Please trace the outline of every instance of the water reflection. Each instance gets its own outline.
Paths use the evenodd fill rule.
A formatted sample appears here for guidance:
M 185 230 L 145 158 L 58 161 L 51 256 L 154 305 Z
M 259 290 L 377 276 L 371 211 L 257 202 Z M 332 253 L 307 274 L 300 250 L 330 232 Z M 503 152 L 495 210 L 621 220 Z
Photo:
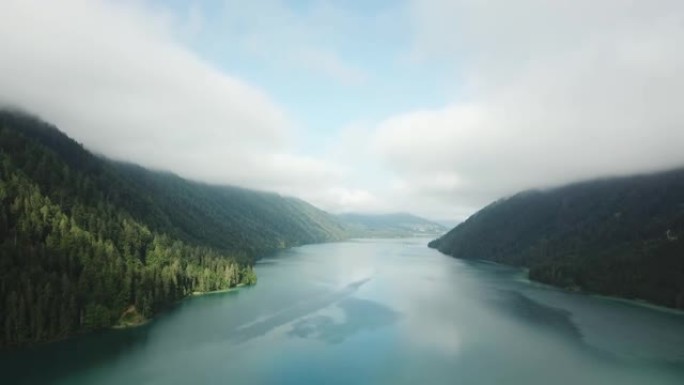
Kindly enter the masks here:
M 257 337 L 263 336 L 275 328 L 282 326 L 329 306 L 341 300 L 340 307 L 344 304 L 344 299 L 351 295 L 372 278 L 365 278 L 348 284 L 341 290 L 305 299 L 292 306 L 261 319 L 241 326 L 232 332 L 231 340 L 237 343 L 243 343 Z
M 74 337 L 68 340 L 22 349 L 14 352 L 5 352 L 0 355 L 0 368 L 3 375 L 9 375 L 9 384 L 51 384 L 62 378 L 74 373 L 82 372 L 105 364 L 109 364 L 123 358 L 128 354 L 143 346 L 147 343 L 149 330 L 148 325 L 123 332 L 117 331 L 107 331 Z
M 331 344 L 339 344 L 351 336 L 365 330 L 371 331 L 394 324 L 401 316 L 390 308 L 373 301 L 351 298 L 347 298 L 336 304 L 343 312 L 342 321 L 338 321 L 333 317 L 325 315 L 315 315 L 296 321 L 287 335 L 294 337 L 316 339 Z
M 455 260 L 424 247 L 425 240 L 376 240 L 309 246 L 286 251 L 258 264 L 259 285 L 234 292 L 189 299 L 143 328 L 87 335 L 67 341 L 0 355 L 0 371 L 6 384 L 305 384 L 456 384 L 565 384 L 680 385 L 684 383 L 684 317 L 584 295 L 578 295 L 525 282 L 518 270 L 495 265 Z

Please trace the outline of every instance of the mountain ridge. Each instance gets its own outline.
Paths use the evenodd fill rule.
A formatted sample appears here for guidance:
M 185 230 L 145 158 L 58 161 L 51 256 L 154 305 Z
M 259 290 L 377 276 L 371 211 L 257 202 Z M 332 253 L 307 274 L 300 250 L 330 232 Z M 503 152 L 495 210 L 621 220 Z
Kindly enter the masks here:
M 684 197 L 684 167 L 650 174 L 597 179 L 544 190 L 528 190 L 494 202 L 482 209 L 441 237 L 430 242 L 429 246 L 449 255 L 461 258 L 476 258 L 529 268 L 529 279 L 562 287 L 631 299 L 640 299 L 660 305 L 676 308 L 684 308 Z

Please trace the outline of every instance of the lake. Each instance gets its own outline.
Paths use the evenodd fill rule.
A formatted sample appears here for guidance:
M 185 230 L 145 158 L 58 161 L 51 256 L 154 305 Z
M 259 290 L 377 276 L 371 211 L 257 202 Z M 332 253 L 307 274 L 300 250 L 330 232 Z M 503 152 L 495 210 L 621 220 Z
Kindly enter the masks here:
M 617 300 L 563 291 L 526 281 L 523 271 L 485 262 L 457 260 L 426 248 L 427 239 L 403 239 L 399 240 L 362 240 L 306 246 L 284 251 L 257 263 L 258 285 L 230 292 L 189 298 L 142 327 L 84 335 L 64 341 L 0 354 L 0 369 L 4 384 L 432 384 L 684 384 L 684 314 Z

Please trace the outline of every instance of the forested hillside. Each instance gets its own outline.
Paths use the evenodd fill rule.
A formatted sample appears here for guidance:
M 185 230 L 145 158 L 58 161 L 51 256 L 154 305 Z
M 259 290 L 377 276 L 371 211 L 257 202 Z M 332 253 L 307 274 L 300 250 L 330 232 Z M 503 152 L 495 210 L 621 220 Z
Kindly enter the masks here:
M 110 162 L 113 167 L 136 190 L 153 197 L 155 211 L 150 217 L 150 221 L 157 228 L 189 242 L 209 245 L 222 250 L 244 253 L 253 256 L 270 251 L 303 244 L 337 240 L 347 237 L 347 231 L 343 224 L 333 216 L 301 200 L 276 194 L 228 186 L 215 186 L 189 181 L 169 173 L 152 172 L 136 165 Z M 120 204 L 138 210 L 128 198 L 124 198 Z
M 563 287 L 628 298 L 645 300 L 669 307 L 684 308 L 684 169 L 655 174 L 602 180 L 576 184 L 551 190 L 526 192 L 495 202 L 477 213 L 442 237 L 430 243 L 430 247 L 459 258 L 483 259 L 529 268 L 530 279 Z
M 432 235 L 432 236 L 446 232 L 447 228 L 442 225 L 414 215 L 406 213 L 372 214 L 351 213 L 338 214 L 338 216 L 347 226 L 352 231 L 354 236 L 365 237 L 403 237 L 425 235 Z
M 220 187 L 191 182 L 170 174 L 149 171 L 133 165 L 117 163 L 93 155 L 49 124 L 20 113 L 1 111 L 0 116 L 0 328 L 0 346 L 20 345 L 63 337 L 76 332 L 141 321 L 190 293 L 230 288 L 240 284 L 253 284 L 256 279 L 251 267 L 253 258 L 264 252 L 300 244 L 339 239 L 346 235 L 343 227 L 331 216 L 300 200 L 232 187 Z

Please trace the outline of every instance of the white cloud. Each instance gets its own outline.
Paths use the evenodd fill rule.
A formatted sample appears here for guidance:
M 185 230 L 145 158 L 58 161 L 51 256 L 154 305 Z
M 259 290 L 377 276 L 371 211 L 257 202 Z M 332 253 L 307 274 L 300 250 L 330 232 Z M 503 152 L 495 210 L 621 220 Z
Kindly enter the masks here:
M 684 93 L 684 3 L 677 0 L 577 0 L 572 2 L 443 0 L 410 1 L 406 10 L 364 11 L 321 0 L 295 9 L 281 0 L 249 2 L 224 1 L 215 14 L 207 14 L 206 3 L 193 3 L 180 13 L 161 2 L 153 9 L 139 1 L 67 0 L 58 2 L 7 0 L 0 2 L 0 103 L 14 104 L 36 112 L 97 152 L 213 183 L 229 183 L 295 195 L 333 211 L 413 211 L 436 219 L 462 218 L 493 199 L 527 188 L 552 185 L 590 177 L 654 170 L 684 164 L 684 112 L 679 105 Z M 265 91 L 206 62 L 183 44 L 208 43 L 207 57 L 243 60 L 238 66 L 262 58 L 267 76 L 306 71 L 364 87 L 346 89 L 350 103 L 364 103 L 364 93 L 382 77 L 372 52 L 355 51 L 354 41 L 363 38 L 398 49 L 407 30 L 414 32 L 409 52 L 415 66 L 436 73 L 443 67 L 453 68 L 441 86 L 453 92 L 453 101 L 437 109 L 417 109 L 391 116 L 376 124 L 350 114 L 350 121 L 360 121 L 326 137 L 331 141 L 324 147 L 321 132 L 304 142 L 299 135 L 312 134 L 313 127 L 300 127 Z M 262 84 L 278 88 L 278 79 L 268 78 Z M 338 114 L 349 113 L 342 104 Z M 406 17 L 412 25 L 402 27 Z
M 316 199 L 318 198 L 312 195 L 311 200 L 329 208 L 333 212 L 339 213 L 346 212 L 373 212 L 382 211 L 385 205 L 381 199 L 373 193 L 367 190 L 358 188 L 357 189 L 340 186 L 333 187 L 324 192 L 324 200 Z
M 132 2 L 69 0 L 54 2 L 23 0 L 6 0 L 0 4 L 0 103 L 22 107 L 38 114 L 93 150 L 114 158 L 132 161 L 148 167 L 170 170 L 184 176 L 216 183 L 227 183 L 300 195 L 312 189 L 325 189 L 340 182 L 339 166 L 294 153 L 291 148 L 296 130 L 287 114 L 265 92 L 204 62 L 173 39 L 178 35 L 171 16 Z M 184 33 L 192 34 L 201 26 L 202 20 L 195 14 Z
M 398 176 L 404 192 L 413 199 L 422 200 L 422 212 L 438 208 L 427 203 L 429 199 L 437 199 L 442 207 L 469 207 L 471 212 L 494 199 L 527 188 L 554 185 L 591 177 L 649 171 L 684 165 L 684 111 L 680 105 L 684 97 L 684 23 L 684 3 L 673 1 L 578 1 L 561 3 L 532 0 L 513 2 L 501 0 L 487 2 L 465 1 L 415 1 L 413 5 L 415 35 L 414 56 L 427 63 L 431 60 L 453 60 L 454 67 L 460 69 L 465 97 L 440 109 L 409 112 L 388 118 L 377 126 L 374 141 L 375 147 Z

